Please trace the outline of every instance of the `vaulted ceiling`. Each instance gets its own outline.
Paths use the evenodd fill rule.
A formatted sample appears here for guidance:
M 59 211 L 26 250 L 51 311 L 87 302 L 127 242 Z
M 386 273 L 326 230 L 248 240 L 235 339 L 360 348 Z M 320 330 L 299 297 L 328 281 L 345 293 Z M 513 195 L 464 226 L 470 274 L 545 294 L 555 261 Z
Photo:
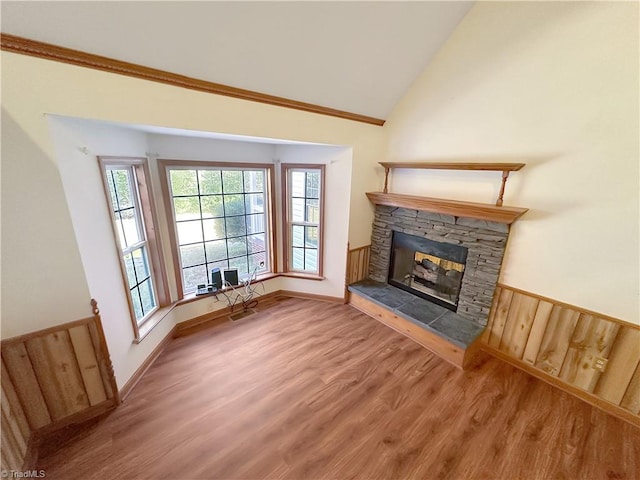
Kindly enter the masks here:
M 163 2 L 19 2 L 3 1 L 1 5 L 2 17 L 2 32 L 231 86 L 384 119 L 443 44 L 470 8 L 474 2 Z

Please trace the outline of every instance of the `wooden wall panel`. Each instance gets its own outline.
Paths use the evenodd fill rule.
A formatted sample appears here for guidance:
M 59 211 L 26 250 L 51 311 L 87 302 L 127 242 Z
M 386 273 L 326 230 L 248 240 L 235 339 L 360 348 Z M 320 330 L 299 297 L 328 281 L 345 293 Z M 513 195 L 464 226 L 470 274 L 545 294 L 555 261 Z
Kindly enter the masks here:
M 24 343 L 17 343 L 15 344 L 7 344 L 2 346 L 2 356 L 3 362 L 6 366 L 6 370 L 14 385 L 21 405 L 26 413 L 26 417 L 32 431 L 50 424 L 52 420 L 41 389 L 36 376 Z
M 348 250 L 347 260 L 346 283 L 348 285 L 367 278 L 368 274 L 370 254 L 370 245 L 366 245 L 352 250 Z
M 582 314 L 578 320 L 559 378 L 592 393 L 601 375 L 600 371 L 593 368 L 597 358 L 607 359 L 610 353 L 617 335 L 620 325 L 613 322 L 609 322 L 595 316 Z
M 581 312 L 561 306 L 555 305 L 552 310 L 541 344 L 536 361 L 535 366 L 549 374 L 557 377 L 562 367 L 562 366 L 569 347 L 569 343 Z M 518 319 L 514 317 L 510 321 L 518 322 Z
M 506 323 L 500 342 L 500 350 L 516 358 L 521 358 L 523 354 L 538 306 L 539 300 L 516 292 L 513 296 L 509 310 L 509 315 L 517 320 Z
M 107 395 L 103 384 L 97 357 L 92 343 L 89 331 L 86 325 L 69 328 L 69 335 L 78 364 L 86 392 L 89 402 L 92 406 L 107 400 Z
M 21 404 L 13 384 L 7 372 L 3 361 L 2 363 L 2 410 L 6 412 L 12 418 L 14 418 L 19 428 L 24 439 L 28 439 L 31 430 L 24 410 Z
M 640 362 L 638 366 L 637 366 L 634 374 L 621 403 L 622 407 L 636 414 L 636 415 L 640 415 Z
M 119 403 L 118 393 L 112 366 L 109 358 L 102 355 L 99 361 L 99 368 L 104 389 L 108 398 L 116 398 L 117 403 Z M 107 351 L 103 335 L 101 334 L 102 330 L 101 325 L 93 323 L 87 325 L 93 348 L 95 352 Z
M 1 344 L 2 369 L 1 376 L 1 400 L 2 444 L 0 448 L 2 467 L 6 470 L 22 470 L 30 468 L 34 440 L 72 423 L 87 420 L 114 407 L 120 402 L 112 366 L 102 328 L 97 306 L 93 300 L 94 316 L 21 336 L 3 340 Z
M 508 316 L 513 294 L 512 290 L 502 289 L 501 288 L 496 290 L 496 295 L 499 295 L 495 314 L 493 319 L 491 332 L 489 339 L 489 344 L 495 348 L 499 348 Z
M 24 410 L 20 404 L 15 388 L 8 376 L 4 362 L 2 366 L 3 374 L 1 389 L 2 391 L 1 400 L 1 419 L 0 419 L 2 450 L 1 463 L 0 468 L 3 470 L 22 470 L 27 453 L 30 435 L 30 428 Z
M 481 338 L 486 350 L 561 388 L 619 416 L 640 425 L 640 326 L 636 325 L 507 286 L 498 285 L 486 330 Z
M 67 330 L 33 338 L 24 343 L 31 359 L 34 370 L 49 410 L 52 420 L 59 420 L 87 408 L 89 404 L 71 342 Z
M 535 365 L 536 361 L 551 313 L 553 308 L 553 304 L 544 300 L 540 300 L 538 304 L 536 312 L 522 357 L 523 361 L 531 365 Z
M 606 400 L 616 404 L 620 404 L 631 381 L 640 360 L 640 329 L 635 329 L 626 327 L 620 329 L 610 355 L 605 371 L 601 377 L 594 391 L 598 395 Z

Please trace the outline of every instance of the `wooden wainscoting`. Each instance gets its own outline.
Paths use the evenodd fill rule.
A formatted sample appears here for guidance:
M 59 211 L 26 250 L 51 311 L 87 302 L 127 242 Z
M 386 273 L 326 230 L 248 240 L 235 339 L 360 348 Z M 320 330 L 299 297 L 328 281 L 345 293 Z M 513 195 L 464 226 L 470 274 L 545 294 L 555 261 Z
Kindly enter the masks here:
M 487 327 L 482 336 L 483 348 L 498 357 L 621 418 L 640 426 L 640 326 L 626 322 L 501 284 L 497 287 Z
M 34 459 L 30 458 L 40 439 L 52 432 L 76 422 L 81 422 L 103 413 L 119 404 L 120 400 L 96 302 L 92 300 L 94 316 L 1 341 L 0 345 L 2 361 L 1 379 L 2 391 L 2 443 L 1 448 L 2 470 L 21 470 L 29 467 Z
M 367 245 L 353 249 L 348 250 L 347 258 L 346 285 L 348 285 L 367 278 L 371 245 Z

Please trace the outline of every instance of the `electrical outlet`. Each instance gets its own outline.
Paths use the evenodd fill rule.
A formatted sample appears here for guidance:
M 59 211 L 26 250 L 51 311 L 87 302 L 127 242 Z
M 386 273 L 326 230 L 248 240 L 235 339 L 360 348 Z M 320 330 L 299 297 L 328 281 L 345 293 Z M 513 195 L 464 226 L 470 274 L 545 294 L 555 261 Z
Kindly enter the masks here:
M 604 372 L 607 364 L 608 363 L 608 359 L 601 357 L 595 357 L 592 366 L 592 368 L 601 372 Z

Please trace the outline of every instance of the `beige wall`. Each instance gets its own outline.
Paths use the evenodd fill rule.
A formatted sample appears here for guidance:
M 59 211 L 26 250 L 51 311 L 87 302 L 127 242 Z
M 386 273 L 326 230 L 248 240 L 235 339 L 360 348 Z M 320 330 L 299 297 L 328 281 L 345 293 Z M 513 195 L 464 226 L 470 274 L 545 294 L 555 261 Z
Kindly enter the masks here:
M 638 3 L 478 2 L 397 107 L 385 126 L 389 133 L 388 156 L 389 160 L 522 161 L 528 165 L 509 179 L 504 204 L 531 208 L 513 227 L 500 280 L 506 284 L 639 324 L 639 183 L 638 58 Z M 484 202 L 494 202 L 499 188 L 499 173 L 414 172 L 400 171 L 393 178 L 391 191 Z
M 380 127 L 203 93 L 9 53 L 2 53 L 2 104 L 3 108 L 2 155 L 2 337 L 6 338 L 90 315 L 91 282 L 87 281 L 60 173 L 65 170 L 66 178 L 72 178 L 74 172 L 61 165 L 51 137 L 47 114 L 132 124 L 151 125 L 347 146 L 352 149 L 352 172 L 359 180 L 350 190 L 352 209 L 359 212 L 349 225 L 349 238 L 353 245 L 368 244 L 372 212 L 362 193 L 375 187 L 377 177 L 370 167 L 382 149 L 383 132 Z M 209 311 L 218 306 L 200 301 L 179 308 L 163 321 L 161 326 L 138 346 L 130 344 L 131 336 L 113 348 L 118 384 L 122 386 L 160 340 L 172 323 Z M 118 320 L 118 328 L 104 327 L 112 338 L 126 331 L 125 323 Z M 267 285 L 267 292 L 282 287 L 277 279 Z M 286 288 L 304 289 L 300 281 L 287 283 Z M 334 284 L 327 284 L 326 294 L 337 291 Z M 346 249 L 346 236 L 342 236 L 344 244 L 340 250 Z M 349 213 L 339 219 L 346 223 Z M 122 304 L 111 310 L 122 311 Z M 103 317 L 105 323 L 115 320 Z

